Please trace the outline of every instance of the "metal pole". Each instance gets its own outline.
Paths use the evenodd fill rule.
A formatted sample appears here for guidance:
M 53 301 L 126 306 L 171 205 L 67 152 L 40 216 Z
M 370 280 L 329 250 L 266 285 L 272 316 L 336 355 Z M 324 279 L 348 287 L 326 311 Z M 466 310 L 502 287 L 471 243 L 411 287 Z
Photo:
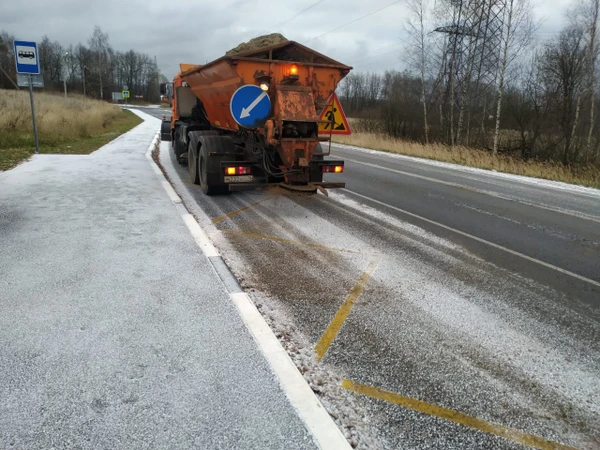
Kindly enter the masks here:
M 33 124 L 35 140 L 36 149 L 35 153 L 39 155 L 39 146 L 37 126 L 34 106 L 33 93 L 33 84 L 32 75 L 30 74 L 28 75 L 29 81 L 29 88 L 31 105 Z
M 86 67 L 84 64 L 83 71 L 83 95 L 86 96 L 86 86 L 85 75 Z
M 62 66 L 61 67 L 61 72 L 63 76 L 64 91 L 64 95 L 66 99 L 67 97 L 67 85 L 65 72 L 68 72 L 68 70 L 63 70 L 66 68 Z M 62 58 L 63 62 L 64 62 L 66 58 L 69 54 L 69 52 L 66 52 L 63 56 Z

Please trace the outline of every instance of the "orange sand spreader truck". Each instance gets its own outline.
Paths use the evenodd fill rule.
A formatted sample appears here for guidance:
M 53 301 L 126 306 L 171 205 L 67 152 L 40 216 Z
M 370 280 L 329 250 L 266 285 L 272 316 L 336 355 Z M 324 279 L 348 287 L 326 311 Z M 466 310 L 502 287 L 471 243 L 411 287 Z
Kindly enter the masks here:
M 326 188 L 345 188 L 345 183 L 323 182 L 323 173 L 340 174 L 344 169 L 344 162 L 323 158 L 331 153 L 331 135 L 335 133 L 335 115 L 326 109 L 334 109 L 333 94 L 338 84 L 352 69 L 294 41 L 288 41 L 281 44 L 223 57 L 204 65 L 181 65 L 181 71 L 172 82 L 161 86 L 162 94 L 169 98 L 172 108 L 171 118 L 162 120 L 161 139 L 171 141 L 175 158 L 182 165 L 187 164 L 191 181 L 199 185 L 207 196 L 269 185 L 277 185 L 290 190 L 315 193 L 319 190 L 326 194 Z

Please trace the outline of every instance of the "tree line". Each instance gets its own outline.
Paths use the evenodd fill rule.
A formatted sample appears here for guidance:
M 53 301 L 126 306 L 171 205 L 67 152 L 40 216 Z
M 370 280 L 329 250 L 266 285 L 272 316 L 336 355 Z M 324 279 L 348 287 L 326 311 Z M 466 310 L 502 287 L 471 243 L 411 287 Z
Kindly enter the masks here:
M 383 73 L 352 73 L 340 84 L 339 94 L 347 114 L 360 119 L 357 124 L 362 130 L 426 143 L 435 142 L 488 149 L 492 152 L 524 158 L 559 162 L 566 165 L 585 164 L 600 165 L 600 127 L 598 123 L 597 78 L 598 36 L 597 29 L 600 7 L 600 0 L 581 0 L 569 7 L 567 23 L 556 36 L 543 42 L 536 40 L 537 25 L 532 14 L 532 6 L 529 0 L 437 0 L 433 5 L 427 0 L 408 0 L 411 16 L 407 26 L 410 38 L 402 54 L 410 68 L 402 72 L 390 71 Z
M 68 92 L 76 92 L 94 98 L 105 100 L 112 100 L 112 92 L 121 92 L 124 86 L 128 87 L 132 97 L 139 96 L 150 102 L 158 102 L 160 98 L 159 84 L 164 78 L 159 72 L 155 59 L 146 54 L 130 50 L 125 52 L 117 51 L 111 46 L 108 34 L 96 27 L 85 45 L 81 43 L 66 47 L 46 36 L 38 44 L 38 54 L 46 90 L 62 90 L 66 80 Z M 0 89 L 16 89 L 16 72 L 13 45 L 15 37 L 4 31 L 0 31 Z

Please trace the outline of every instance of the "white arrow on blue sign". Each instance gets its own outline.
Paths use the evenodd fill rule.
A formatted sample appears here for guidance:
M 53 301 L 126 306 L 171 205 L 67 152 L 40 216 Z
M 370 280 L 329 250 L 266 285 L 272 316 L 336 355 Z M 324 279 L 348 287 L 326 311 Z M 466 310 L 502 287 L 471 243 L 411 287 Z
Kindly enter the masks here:
M 17 73 L 36 74 L 40 73 L 37 45 L 35 42 L 21 41 L 14 41 L 14 49 Z
M 263 125 L 269 116 L 271 111 L 271 103 L 267 92 L 255 85 L 244 85 L 236 90 L 231 99 L 230 105 L 230 109 L 233 119 L 241 126 L 247 128 L 255 128 Z

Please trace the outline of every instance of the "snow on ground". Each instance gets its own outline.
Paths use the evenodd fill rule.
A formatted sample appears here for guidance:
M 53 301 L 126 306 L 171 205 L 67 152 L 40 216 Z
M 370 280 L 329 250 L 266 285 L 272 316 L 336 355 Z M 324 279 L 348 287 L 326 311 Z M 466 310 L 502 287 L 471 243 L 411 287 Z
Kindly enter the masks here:
M 560 182 L 500 172 L 465 166 L 422 158 L 403 155 L 395 153 L 380 151 L 344 144 L 335 143 L 331 145 L 337 147 L 347 150 L 357 151 L 378 156 L 382 156 L 420 163 L 447 169 L 476 174 L 525 183 L 538 186 L 543 187 L 589 195 L 600 198 L 600 189 L 597 189 Z
M 249 294 L 255 304 L 284 347 L 311 388 L 317 395 L 333 419 L 342 430 L 346 438 L 353 448 L 360 446 L 361 450 L 377 450 L 382 449 L 379 439 L 374 436 L 368 427 L 370 420 L 363 409 L 357 402 L 355 396 L 341 387 L 342 377 L 338 374 L 334 373 L 316 360 L 313 347 L 302 332 L 294 325 L 294 321 L 279 299 L 270 297 L 261 292 L 252 289 Z
M 447 280 L 437 283 L 439 276 L 435 267 L 429 267 L 415 260 L 408 264 L 398 261 L 390 264 L 391 270 L 383 277 L 390 286 L 403 285 L 403 295 L 411 297 L 412 293 L 418 293 L 414 300 L 425 310 L 444 326 L 462 330 L 481 344 L 489 347 L 491 353 L 512 360 L 512 364 L 518 363 L 526 373 L 530 371 L 549 384 L 554 384 L 557 379 L 561 380 L 560 387 L 566 397 L 576 398 L 583 403 L 590 399 L 595 398 L 594 412 L 600 413 L 600 392 L 593 381 L 594 374 L 585 370 L 575 369 L 565 361 L 573 356 L 561 354 L 554 349 L 543 349 L 540 344 L 514 332 L 515 323 L 503 323 L 496 318 L 489 316 L 481 309 L 469 302 L 452 287 L 453 281 Z M 361 213 L 384 221 L 393 226 L 404 228 L 448 250 L 462 249 L 466 255 L 472 254 L 457 245 L 360 202 L 355 201 L 340 193 L 330 193 L 331 198 Z M 436 249 L 438 259 L 445 260 L 446 254 Z M 492 265 L 484 260 L 477 258 L 481 264 Z M 490 295 L 483 292 L 477 292 L 480 297 Z M 557 330 L 553 330 L 547 334 L 555 334 Z M 395 258 L 388 253 L 387 258 Z M 384 265 L 377 271 L 382 272 Z
M 252 261 L 248 261 L 247 256 L 239 253 L 226 234 L 218 230 L 210 218 L 197 203 L 174 173 L 167 143 L 162 143 L 160 150 L 160 161 L 163 170 L 188 209 L 197 219 L 236 277 L 245 289 L 312 389 L 317 395 L 327 410 L 343 432 L 351 446 L 366 450 L 380 450 L 382 446 L 369 428 L 369 419 L 362 407 L 358 405 L 354 394 L 341 388 L 341 379 L 339 375 L 328 370 L 316 360 L 313 347 L 307 338 L 294 324 L 294 320 L 280 300 L 248 286 L 244 280 L 249 278 Z M 302 207 L 300 213 L 297 206 L 284 197 L 264 201 L 261 205 L 270 205 L 276 211 L 286 210 L 289 214 L 294 208 L 294 225 L 298 227 L 296 220 L 302 221 L 310 229 L 319 231 L 318 233 L 308 232 L 307 236 L 310 240 L 334 231 L 330 224 Z M 358 251 L 372 251 L 372 249 L 348 235 L 343 247 Z M 355 259 L 361 255 L 345 254 L 350 259 Z M 282 237 L 295 238 L 291 235 L 287 236 L 282 226 Z
M 462 250 L 463 248 L 446 239 L 441 238 L 434 234 L 427 231 L 420 227 L 401 220 L 365 204 L 354 200 L 342 193 L 333 191 L 329 192 L 329 198 L 357 211 L 358 213 L 367 215 L 375 219 L 380 220 L 397 228 L 419 237 L 431 244 L 435 244 L 449 250 Z

